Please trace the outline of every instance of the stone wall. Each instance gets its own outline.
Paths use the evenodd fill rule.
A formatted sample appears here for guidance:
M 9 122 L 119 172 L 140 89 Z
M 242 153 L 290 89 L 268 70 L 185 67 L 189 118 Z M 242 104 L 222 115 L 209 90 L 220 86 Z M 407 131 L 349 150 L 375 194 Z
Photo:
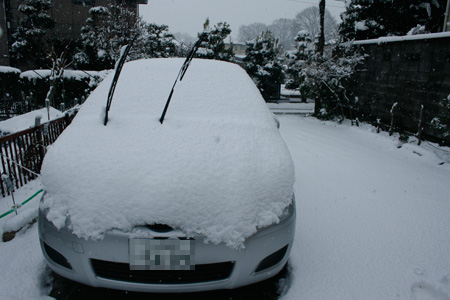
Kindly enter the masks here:
M 450 136 L 443 139 L 431 125 L 431 120 L 435 117 L 441 117 L 450 113 L 443 110 L 439 103 L 450 95 L 450 33 L 444 33 L 434 34 L 402 37 L 381 38 L 376 40 L 354 42 L 356 46 L 363 50 L 368 56 L 363 65 L 355 75 L 356 85 L 353 90 L 358 97 L 360 112 L 364 119 L 374 122 L 379 118 L 381 123 L 388 126 L 391 121 L 390 111 L 395 103 L 399 103 L 394 111 L 396 127 L 400 131 L 417 132 L 419 123 L 421 106 L 423 105 L 423 133 L 428 139 L 440 142 L 444 139 L 446 144 L 450 144 Z

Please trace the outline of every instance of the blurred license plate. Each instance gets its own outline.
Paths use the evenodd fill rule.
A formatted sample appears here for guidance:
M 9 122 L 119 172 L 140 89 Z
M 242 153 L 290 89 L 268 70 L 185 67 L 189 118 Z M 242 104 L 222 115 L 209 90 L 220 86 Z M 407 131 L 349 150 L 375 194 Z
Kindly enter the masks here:
M 194 262 L 195 253 L 194 240 L 190 239 L 179 240 L 177 239 L 129 239 L 130 261 L 130 270 L 195 270 L 195 260 Z

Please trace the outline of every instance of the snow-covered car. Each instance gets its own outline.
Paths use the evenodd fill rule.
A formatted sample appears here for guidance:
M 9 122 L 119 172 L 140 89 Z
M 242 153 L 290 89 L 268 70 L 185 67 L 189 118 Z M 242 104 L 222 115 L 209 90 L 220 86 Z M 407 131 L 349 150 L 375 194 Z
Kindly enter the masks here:
M 242 68 L 235 64 L 210 60 L 194 59 L 183 80 L 177 85 L 164 121 L 160 123 L 160 116 L 183 60 L 172 58 L 133 61 L 125 64 L 118 82 L 105 126 L 105 104 L 114 74 L 110 74 L 88 98 L 71 124 L 48 150 L 41 171 L 45 192 L 39 207 L 39 232 L 41 247 L 50 269 L 62 276 L 91 286 L 145 292 L 177 292 L 235 288 L 264 280 L 277 274 L 286 263 L 293 243 L 296 216 L 293 186 L 295 178 L 291 156 L 279 132 L 273 115 L 268 109 L 257 88 Z

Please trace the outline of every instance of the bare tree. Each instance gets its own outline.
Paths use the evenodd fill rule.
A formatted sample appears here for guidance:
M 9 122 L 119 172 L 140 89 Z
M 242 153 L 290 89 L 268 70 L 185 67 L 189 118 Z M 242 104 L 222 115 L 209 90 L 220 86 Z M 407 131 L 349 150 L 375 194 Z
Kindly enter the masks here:
M 304 10 L 297 14 L 294 20 L 295 33 L 301 30 L 305 30 L 309 32 L 311 37 L 314 38 L 319 35 L 320 31 L 320 12 L 318 6 L 313 6 Z M 337 39 L 338 35 L 337 27 L 337 23 L 335 19 L 327 9 L 325 9 L 324 28 L 325 38 L 325 42 L 333 39 Z
M 294 48 L 293 43 L 297 33 L 294 26 L 294 21 L 291 19 L 282 18 L 274 21 L 268 28 L 272 33 L 274 37 L 278 39 L 279 44 L 280 48 L 280 52 L 285 52 L 286 50 L 290 50 Z
M 50 85 L 49 90 L 46 96 L 46 104 L 48 116 L 48 120 L 50 120 L 49 106 L 55 107 L 54 97 L 55 97 L 57 87 L 62 81 L 65 69 L 70 65 L 66 57 L 68 52 L 69 45 L 67 45 L 65 49 L 60 53 L 56 51 L 53 43 L 51 43 L 47 49 L 47 57 L 51 64 L 49 81 Z
M 267 25 L 263 23 L 251 23 L 253 24 L 245 25 L 241 25 L 239 28 L 239 38 L 238 36 L 239 41 L 244 42 L 253 40 L 259 37 L 264 32 L 267 30 Z
M 178 32 L 173 34 L 176 40 L 182 43 L 187 46 L 191 47 L 196 41 L 196 38 L 195 38 L 189 34 L 184 32 Z

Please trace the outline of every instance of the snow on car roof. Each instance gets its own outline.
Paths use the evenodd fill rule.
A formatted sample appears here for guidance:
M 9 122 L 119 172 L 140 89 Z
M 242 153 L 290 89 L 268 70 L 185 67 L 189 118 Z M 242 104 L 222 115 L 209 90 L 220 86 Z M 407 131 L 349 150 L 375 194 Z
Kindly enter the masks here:
M 272 115 L 254 84 L 242 68 L 234 64 L 209 60 L 194 59 L 183 80 L 177 85 L 163 125 L 159 123 L 159 117 L 184 59 L 152 59 L 125 63 L 116 88 L 107 126 L 103 125 L 104 109 L 113 74 L 109 75 L 85 102 L 73 122 L 49 148 L 44 161 L 41 174 L 46 193 L 42 208 L 49 209 L 47 216 L 59 229 L 70 219 L 71 228 L 76 235 L 88 239 L 101 239 L 108 230 L 115 228 L 130 231 L 137 225 L 163 223 L 182 230 L 190 236 L 201 235 L 207 242 L 224 243 L 237 249 L 259 228 L 278 222 L 283 211 L 292 201 L 294 177 L 294 168 L 289 152 L 277 129 Z

